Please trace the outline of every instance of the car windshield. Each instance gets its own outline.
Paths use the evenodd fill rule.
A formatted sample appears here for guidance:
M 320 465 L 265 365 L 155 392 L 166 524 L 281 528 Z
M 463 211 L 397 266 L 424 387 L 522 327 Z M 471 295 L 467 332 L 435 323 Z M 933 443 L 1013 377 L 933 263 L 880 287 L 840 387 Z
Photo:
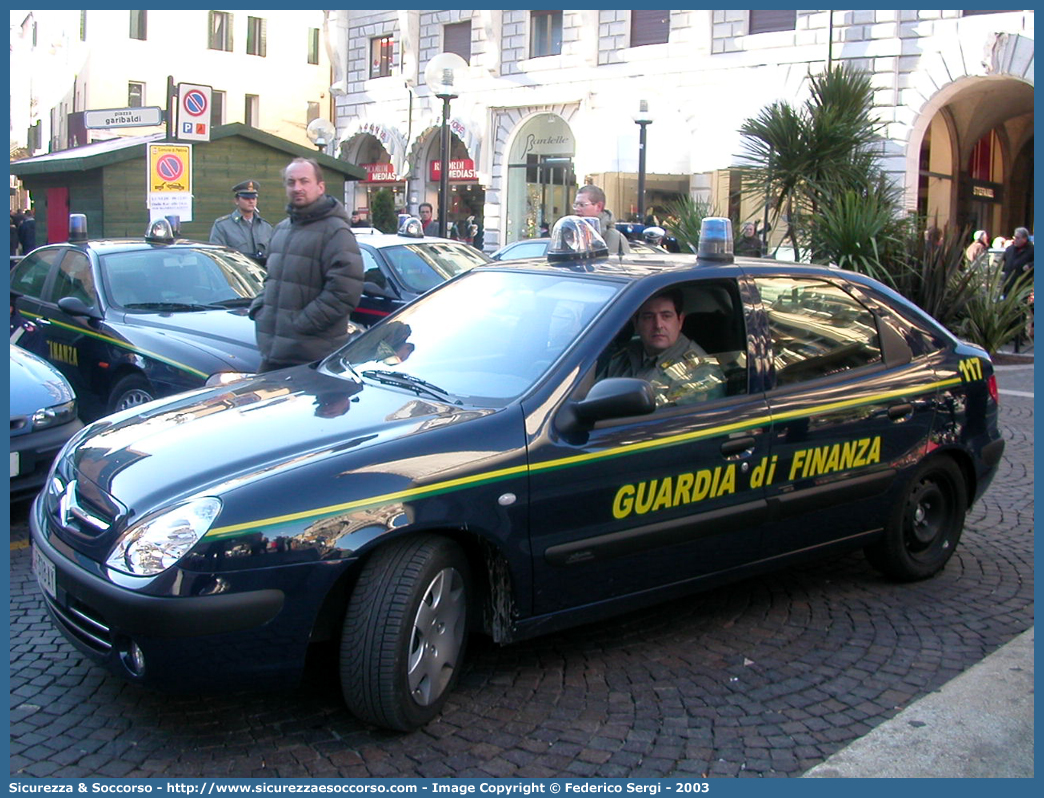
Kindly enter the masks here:
M 404 286 L 411 292 L 421 294 L 464 271 L 488 262 L 487 257 L 469 245 L 447 242 L 417 242 L 398 246 L 383 247 L 381 251 L 390 266 Z
M 580 279 L 566 275 L 507 272 L 480 269 L 416 301 L 390 319 L 374 326 L 323 362 L 324 371 L 395 385 L 430 397 L 473 404 L 500 405 L 521 395 L 537 382 L 563 352 L 580 337 L 584 330 L 620 288 L 620 284 L 593 278 Z
M 235 251 L 215 249 L 176 247 L 156 247 L 101 255 L 100 262 L 104 285 L 111 302 L 128 310 L 152 311 L 157 310 L 194 310 L 211 307 L 231 307 L 248 304 L 261 289 L 265 273 L 257 263 Z

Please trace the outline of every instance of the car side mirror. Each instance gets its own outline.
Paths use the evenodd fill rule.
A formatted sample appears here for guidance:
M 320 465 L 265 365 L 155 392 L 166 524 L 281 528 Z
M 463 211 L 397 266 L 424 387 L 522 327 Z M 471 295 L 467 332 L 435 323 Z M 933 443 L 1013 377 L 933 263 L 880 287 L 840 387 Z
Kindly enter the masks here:
M 74 316 L 84 316 L 96 320 L 100 320 L 103 318 L 101 313 L 94 308 L 89 306 L 79 297 L 68 296 L 58 300 L 58 306 L 64 313 Z
M 650 383 L 644 380 L 623 377 L 602 379 L 592 387 L 584 399 L 567 404 L 559 421 L 560 426 L 565 430 L 572 430 L 581 427 L 589 427 L 601 420 L 644 415 L 654 412 L 656 408 L 655 393 Z

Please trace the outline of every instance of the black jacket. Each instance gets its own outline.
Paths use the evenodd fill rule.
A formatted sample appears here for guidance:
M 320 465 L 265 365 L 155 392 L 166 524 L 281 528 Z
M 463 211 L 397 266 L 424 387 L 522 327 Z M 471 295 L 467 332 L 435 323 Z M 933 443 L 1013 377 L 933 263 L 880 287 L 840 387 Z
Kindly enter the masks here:
M 347 342 L 349 316 L 359 302 L 363 283 L 363 266 L 359 247 L 351 230 L 349 217 L 342 204 L 328 194 L 311 205 L 300 209 L 288 208 L 288 217 L 275 226 L 270 242 L 264 288 L 251 304 L 250 315 L 255 320 L 257 343 L 265 360 L 282 364 L 308 363 L 325 356 Z

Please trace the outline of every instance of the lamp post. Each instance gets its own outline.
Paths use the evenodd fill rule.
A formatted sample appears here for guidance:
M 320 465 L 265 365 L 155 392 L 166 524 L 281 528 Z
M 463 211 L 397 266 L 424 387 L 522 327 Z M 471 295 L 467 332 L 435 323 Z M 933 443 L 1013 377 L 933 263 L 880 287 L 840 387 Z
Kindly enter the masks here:
M 639 113 L 633 118 L 640 129 L 639 150 L 638 185 L 638 210 L 639 224 L 645 224 L 645 193 L 646 171 L 646 127 L 654 122 L 652 116 L 649 112 L 647 100 L 640 100 Z
M 425 69 L 425 83 L 435 96 L 442 100 L 441 143 L 440 181 L 439 192 L 439 220 L 438 225 L 439 237 L 447 237 L 449 196 L 450 133 L 448 126 L 448 120 L 450 112 L 450 101 L 458 96 L 456 88 L 457 77 L 467 66 L 467 62 L 460 56 L 454 53 L 443 52 L 432 58 Z

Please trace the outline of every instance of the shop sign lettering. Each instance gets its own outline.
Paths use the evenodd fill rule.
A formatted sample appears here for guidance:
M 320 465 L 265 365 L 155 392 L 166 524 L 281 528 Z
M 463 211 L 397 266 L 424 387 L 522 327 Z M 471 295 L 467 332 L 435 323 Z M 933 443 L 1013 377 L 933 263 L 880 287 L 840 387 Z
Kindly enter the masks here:
M 449 161 L 449 181 L 477 181 L 478 178 L 475 172 L 473 159 L 458 159 Z M 441 160 L 433 160 L 429 162 L 430 167 L 429 178 L 431 182 L 438 182 L 441 178 Z

